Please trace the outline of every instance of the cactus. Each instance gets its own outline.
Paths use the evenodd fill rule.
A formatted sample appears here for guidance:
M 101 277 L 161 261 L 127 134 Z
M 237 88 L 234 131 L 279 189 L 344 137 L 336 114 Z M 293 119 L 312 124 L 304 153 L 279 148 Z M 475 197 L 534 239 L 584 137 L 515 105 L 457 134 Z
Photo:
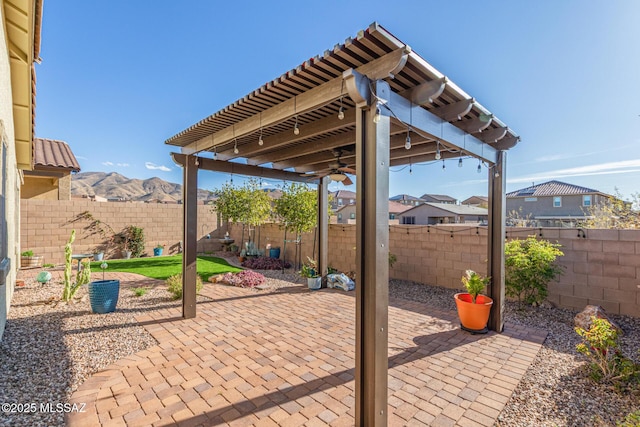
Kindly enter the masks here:
M 79 268 L 74 285 L 71 283 L 72 271 L 72 244 L 75 239 L 75 230 L 72 230 L 69 240 L 65 246 L 65 266 L 63 279 L 64 285 L 62 300 L 68 302 L 72 299 L 77 291 L 82 285 L 90 282 L 90 278 L 91 272 L 90 267 L 90 263 L 87 261 L 82 262 L 82 269 Z

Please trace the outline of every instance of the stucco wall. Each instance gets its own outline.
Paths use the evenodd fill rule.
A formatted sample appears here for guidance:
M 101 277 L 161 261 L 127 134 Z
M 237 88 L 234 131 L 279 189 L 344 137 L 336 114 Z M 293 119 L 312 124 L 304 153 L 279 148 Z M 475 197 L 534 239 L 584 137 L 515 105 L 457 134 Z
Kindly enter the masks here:
M 580 217 L 588 215 L 588 207 L 583 206 L 583 199 L 582 195 L 563 195 L 561 201 L 562 207 L 553 207 L 553 196 L 538 196 L 536 201 L 527 202 L 524 197 L 506 198 L 506 209 L 508 214 L 512 211 L 520 212 L 520 217 L 526 217 L 531 214 L 531 220 L 538 216 L 575 216 Z M 603 197 L 593 194 L 591 196 L 593 205 L 603 202 Z
M 6 164 L 5 175 L 0 177 L 5 183 L 5 211 L 0 213 L 5 222 L 6 230 L 6 234 L 2 240 L 3 251 L 6 257 L 10 258 L 12 267 L 6 281 L 6 285 L 0 286 L 0 341 L 5 328 L 7 314 L 14 289 L 17 267 L 19 263 L 18 251 L 19 243 L 19 227 L 20 219 L 18 207 L 20 178 L 16 163 L 14 127 L 12 104 L 12 95 L 10 75 L 9 54 L 7 48 L 6 34 L 3 28 L 0 32 L 0 142 L 3 146 L 0 155 L 2 155 L 2 150 L 6 150 Z M 0 22 L 4 23 L 4 8 L 0 6 Z M 0 230 L 4 234 L 5 230 Z
M 44 177 L 24 176 L 24 183 L 21 188 L 21 198 L 28 199 L 57 200 L 59 197 L 58 178 Z

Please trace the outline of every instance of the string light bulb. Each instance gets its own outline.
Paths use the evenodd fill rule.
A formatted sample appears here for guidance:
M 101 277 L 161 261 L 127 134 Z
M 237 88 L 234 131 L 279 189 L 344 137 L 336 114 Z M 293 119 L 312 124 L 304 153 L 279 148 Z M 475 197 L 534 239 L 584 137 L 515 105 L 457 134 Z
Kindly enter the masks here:
M 437 144 L 435 156 L 435 160 L 440 160 L 441 158 L 441 154 L 439 145 L 439 141 L 437 141 Z
M 461 168 L 462 168 L 463 164 L 462 156 L 461 158 L 460 156 L 458 163 L 458 167 Z
M 213 160 L 217 160 L 217 155 L 216 148 L 214 145 Z
M 298 117 L 296 114 L 295 121 L 294 129 L 293 131 L 294 135 L 299 135 L 300 131 L 298 124 Z
M 480 160 L 477 168 L 477 173 L 481 173 L 482 167 L 482 163 Z
M 236 140 L 235 138 L 234 143 L 233 153 L 237 155 L 238 153 L 239 155 L 239 150 L 237 146 L 237 138 Z
M 442 162 L 442 166 L 443 172 L 446 168 L 445 161 L 443 158 Z
M 258 141 L 258 145 L 261 146 L 265 145 L 264 144 L 264 142 L 262 134 L 262 129 L 261 127 Z
M 410 130 L 408 130 L 407 133 L 406 141 L 404 147 L 407 151 L 408 150 L 411 148 L 411 143 Z
M 410 167 L 409 172 L 411 176 L 412 174 L 412 166 L 410 163 Z
M 345 115 L 344 114 L 343 99 L 341 96 L 340 101 L 340 106 L 338 114 L 338 118 L 339 120 L 343 120 Z
M 376 110 L 375 114 L 373 118 L 373 122 L 377 124 L 378 123 L 380 122 L 381 114 L 381 112 L 379 104 L 376 105 Z

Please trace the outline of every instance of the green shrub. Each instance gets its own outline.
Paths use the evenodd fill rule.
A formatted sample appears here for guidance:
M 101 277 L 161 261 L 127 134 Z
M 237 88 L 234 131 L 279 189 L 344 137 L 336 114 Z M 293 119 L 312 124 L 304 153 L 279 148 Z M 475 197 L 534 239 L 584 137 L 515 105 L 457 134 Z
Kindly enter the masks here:
M 393 266 L 397 261 L 397 256 L 394 254 L 390 252 L 388 254 L 388 259 L 389 267 L 392 268 Z
M 473 304 L 474 303 L 475 305 L 477 296 L 483 292 L 488 284 L 489 284 L 490 278 L 486 277 L 484 278 L 480 275 L 472 270 L 466 270 L 465 275 L 461 280 L 467 291 L 471 295 Z
M 33 257 L 34 255 L 34 254 L 33 250 L 28 250 L 21 253 L 21 256 L 28 257 Z
M 631 381 L 640 377 L 640 365 L 635 364 L 632 360 L 623 355 L 619 345 L 619 337 L 620 331 L 612 326 L 608 320 L 592 316 L 592 325 L 589 330 L 577 327 L 574 331 L 584 340 L 576 346 L 577 351 L 586 356 L 589 361 L 590 376 L 596 381 L 615 385 L 618 387 L 623 387 Z
M 524 240 L 511 240 L 505 244 L 505 274 L 506 294 L 511 297 L 516 297 L 520 303 L 533 304 L 540 304 L 548 295 L 547 285 L 549 281 L 556 279 L 562 272 L 562 267 L 555 263 L 558 256 L 565 255 L 560 249 L 561 245 L 552 243 L 546 240 L 539 240 L 533 235 Z
M 178 299 L 182 298 L 182 274 L 176 274 L 166 279 L 166 283 L 168 287 L 168 291 L 173 294 L 174 299 Z M 196 292 L 197 294 L 203 289 L 203 284 L 202 280 L 200 276 L 196 275 Z

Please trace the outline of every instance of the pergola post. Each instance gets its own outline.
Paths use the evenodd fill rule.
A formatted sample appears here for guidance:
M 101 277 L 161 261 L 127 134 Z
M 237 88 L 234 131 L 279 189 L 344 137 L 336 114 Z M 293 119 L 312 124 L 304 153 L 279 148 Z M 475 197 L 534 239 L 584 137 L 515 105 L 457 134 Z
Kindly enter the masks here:
M 493 167 L 489 169 L 488 184 L 488 258 L 487 275 L 491 277 L 490 296 L 493 300 L 489 321 L 489 329 L 502 333 L 504 325 L 505 279 L 504 251 L 505 247 L 505 236 L 506 200 L 505 193 L 506 151 L 498 151 L 497 160 Z
M 195 156 L 185 156 L 183 166 L 183 260 L 182 273 L 183 299 L 182 318 L 187 319 L 196 317 L 196 278 L 197 226 L 197 186 L 198 158 Z
M 387 426 L 388 324 L 388 246 L 389 238 L 388 215 L 390 140 L 390 119 L 386 110 L 378 105 L 378 101 L 372 100 L 356 111 L 356 168 L 357 172 L 356 237 L 358 244 L 356 248 L 356 356 L 355 364 L 356 426 Z M 385 81 L 376 81 L 374 85 L 375 95 L 379 100 L 389 100 L 390 86 Z
M 327 275 L 328 259 L 328 189 L 329 177 L 322 177 L 317 187 L 318 189 L 318 269 L 321 276 Z

